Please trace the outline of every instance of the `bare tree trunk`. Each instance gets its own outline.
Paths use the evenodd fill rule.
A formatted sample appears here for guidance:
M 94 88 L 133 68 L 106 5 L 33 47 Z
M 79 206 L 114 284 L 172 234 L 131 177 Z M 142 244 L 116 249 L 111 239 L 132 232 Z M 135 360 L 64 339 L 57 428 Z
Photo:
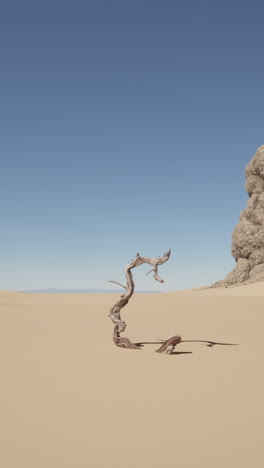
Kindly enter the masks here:
M 126 286 L 123 285 L 115 281 L 111 280 L 110 281 L 123 287 L 126 291 L 114 305 L 110 310 L 109 316 L 115 325 L 114 329 L 113 340 L 117 346 L 126 348 L 131 349 L 140 349 L 140 346 L 133 343 L 127 338 L 123 337 L 120 337 L 120 333 L 124 332 L 126 326 L 126 322 L 121 319 L 120 312 L 122 308 L 126 306 L 132 296 L 134 292 L 135 286 L 131 270 L 134 268 L 143 264 L 148 264 L 153 267 L 147 274 L 154 272 L 153 278 L 157 281 L 163 284 L 164 280 L 158 275 L 158 266 L 164 264 L 170 257 L 171 249 L 162 256 L 157 258 L 139 257 L 141 256 L 137 253 L 135 258 L 125 267 L 125 274 L 127 282 Z
M 169 337 L 166 341 L 164 341 L 162 345 L 156 352 L 166 354 L 172 354 L 177 344 L 181 342 L 181 337 L 178 335 L 174 336 Z

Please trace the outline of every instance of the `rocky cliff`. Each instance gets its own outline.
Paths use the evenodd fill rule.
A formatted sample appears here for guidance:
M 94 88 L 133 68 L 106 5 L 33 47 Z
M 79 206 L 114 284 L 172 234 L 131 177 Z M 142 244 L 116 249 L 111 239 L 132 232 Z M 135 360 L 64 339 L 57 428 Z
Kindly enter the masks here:
M 225 279 L 216 283 L 212 286 L 227 286 L 242 283 L 250 283 L 264 280 L 264 144 L 257 151 L 249 163 L 246 168 L 246 189 L 250 198 L 245 209 L 240 213 L 240 219 L 233 232 L 231 252 L 237 262 L 235 268 L 227 275 Z

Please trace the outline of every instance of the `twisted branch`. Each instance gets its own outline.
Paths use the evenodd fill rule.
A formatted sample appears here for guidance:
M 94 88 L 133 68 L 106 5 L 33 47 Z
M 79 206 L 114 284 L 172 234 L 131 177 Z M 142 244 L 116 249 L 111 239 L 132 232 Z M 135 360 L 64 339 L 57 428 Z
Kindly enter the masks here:
M 140 257 L 139 253 L 137 253 L 135 258 L 125 267 L 125 274 L 127 282 L 125 286 L 115 281 L 111 280 L 109 281 L 123 287 L 126 291 L 114 305 L 110 310 L 109 316 L 115 325 L 114 329 L 113 340 L 117 346 L 132 349 L 140 349 L 140 346 L 133 343 L 127 338 L 119 336 L 125 330 L 126 326 L 126 322 L 121 319 L 120 312 L 122 308 L 126 306 L 132 296 L 134 292 L 135 286 L 131 270 L 134 268 L 143 264 L 148 264 L 153 267 L 147 274 L 154 272 L 153 278 L 157 281 L 163 284 L 164 280 L 158 275 L 158 266 L 164 264 L 170 257 L 171 249 L 162 256 L 157 258 Z
M 181 337 L 178 335 L 177 335 L 169 337 L 167 340 L 165 340 L 161 346 L 156 352 L 166 354 L 172 354 L 177 344 L 179 344 L 181 341 Z

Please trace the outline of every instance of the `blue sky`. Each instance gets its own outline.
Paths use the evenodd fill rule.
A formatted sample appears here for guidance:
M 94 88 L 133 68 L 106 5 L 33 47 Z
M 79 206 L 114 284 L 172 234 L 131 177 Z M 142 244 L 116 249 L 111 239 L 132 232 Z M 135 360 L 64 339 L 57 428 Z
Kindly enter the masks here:
M 166 281 L 162 287 L 144 273 L 149 270 L 146 265 L 135 271 L 137 289 L 176 290 L 208 284 L 222 278 L 235 265 L 230 250 L 232 231 L 248 198 L 244 190 L 244 169 L 258 147 L 264 143 L 263 129 L 264 37 L 263 21 L 264 5 L 262 1 L 115 1 L 22 1 L 1 2 L 0 28 L 1 90 L 0 186 L 1 214 L 1 256 L 0 289 L 26 289 L 56 287 L 83 288 L 106 288 L 108 278 L 123 282 L 123 266 L 138 252 L 147 256 L 159 256 L 171 247 L 173 258 L 159 271 Z

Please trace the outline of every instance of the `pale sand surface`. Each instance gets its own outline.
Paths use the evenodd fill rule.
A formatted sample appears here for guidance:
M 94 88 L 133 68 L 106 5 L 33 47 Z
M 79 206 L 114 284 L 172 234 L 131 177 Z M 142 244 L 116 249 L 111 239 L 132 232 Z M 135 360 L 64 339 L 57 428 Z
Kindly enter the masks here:
M 141 351 L 121 349 L 114 346 L 111 338 L 113 325 L 106 313 L 119 295 L 113 294 L 35 294 L 0 292 L 1 402 L 1 439 L 0 466 L 4 468 L 104 468 L 135 467 L 158 468 L 166 466 L 196 468 L 264 468 L 264 377 L 263 368 L 264 282 L 236 288 L 187 291 L 159 294 L 139 294 L 134 296 L 122 314 L 128 325 L 125 335 L 135 342 L 155 340 L 179 333 L 183 339 L 204 340 L 240 344 L 236 346 L 220 346 L 208 347 L 202 343 L 182 343 L 174 350 L 185 353 L 168 356 L 155 353 L 159 345 L 146 345 Z

